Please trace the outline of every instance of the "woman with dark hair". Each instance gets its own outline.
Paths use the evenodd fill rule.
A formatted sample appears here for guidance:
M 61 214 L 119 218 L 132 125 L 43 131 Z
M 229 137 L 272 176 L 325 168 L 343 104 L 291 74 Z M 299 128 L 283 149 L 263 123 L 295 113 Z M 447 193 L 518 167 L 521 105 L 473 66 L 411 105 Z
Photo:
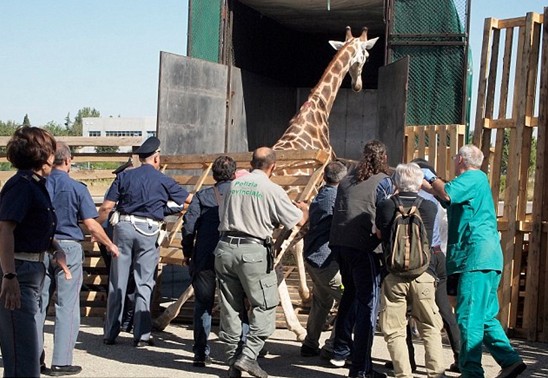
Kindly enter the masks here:
M 0 271 L 2 275 L 0 297 L 0 344 L 3 360 L 4 376 L 38 377 L 40 373 L 38 342 L 38 331 L 34 315 L 39 311 L 39 300 L 45 273 L 43 261 L 45 252 L 51 253 L 64 271 L 67 279 L 72 278 L 66 265 L 65 254 L 53 238 L 57 222 L 55 212 L 45 185 L 45 177 L 51 173 L 56 147 L 55 138 L 45 130 L 35 127 L 23 127 L 17 129 L 7 145 L 7 158 L 17 170 L 16 174 L 7 181 L 0 193 Z

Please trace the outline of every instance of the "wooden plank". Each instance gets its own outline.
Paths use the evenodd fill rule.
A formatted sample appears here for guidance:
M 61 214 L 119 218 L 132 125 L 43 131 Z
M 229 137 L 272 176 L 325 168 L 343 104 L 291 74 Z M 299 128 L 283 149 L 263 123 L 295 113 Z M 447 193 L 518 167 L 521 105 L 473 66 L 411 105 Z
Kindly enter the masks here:
M 544 222 L 548 216 L 548 190 L 545 177 L 548 164 L 548 144 L 546 139 L 548 130 L 548 104 L 544 101 L 540 101 L 539 108 L 537 143 L 537 153 L 532 213 L 532 229 L 528 255 L 528 268 L 526 278 L 526 293 L 524 311 L 524 326 L 527 330 L 527 338 L 534 341 L 538 339 L 539 329 L 544 329 L 544 335 L 548 334 L 548 317 L 544 316 L 548 308 L 548 298 L 546 294 L 548 289 L 548 280 L 544 280 L 544 285 L 540 285 L 540 276 L 546 277 L 546 271 L 542 267 L 543 262 L 541 256 L 545 254 L 548 235 L 543 230 Z M 548 48 L 548 8 L 544 8 L 544 23 L 542 33 L 542 42 L 543 48 L 540 65 L 541 69 L 540 75 L 539 98 L 544 99 L 548 98 Z M 538 295 L 539 291 L 544 292 L 544 302 Z M 544 337 L 542 341 L 548 341 Z
M 487 89 L 487 85 L 489 69 L 489 65 L 488 63 L 491 52 L 491 48 L 490 39 L 492 27 L 496 23 L 496 19 L 492 18 L 487 18 L 484 22 L 482 50 L 480 63 L 478 93 L 476 111 L 475 125 L 482 125 L 485 112 Z M 473 142 L 476 146 L 481 146 L 483 129 L 480 127 L 475 127 Z
M 452 161 L 447 155 L 447 146 L 448 134 L 446 128 L 441 128 L 439 131 L 439 135 L 440 145 L 437 163 L 437 170 L 443 179 L 449 180 L 451 176 L 450 172 L 452 168 L 451 167 Z M 455 139 L 451 137 L 451 140 Z
M 516 322 L 518 315 L 518 307 L 520 284 L 519 286 L 522 259 L 522 255 L 524 246 L 524 234 L 520 232 L 516 235 L 513 262 L 513 266 L 511 282 L 511 303 L 509 319 L 509 323 L 515 327 Z
M 320 150 L 285 150 L 283 151 L 276 151 L 276 158 L 277 162 L 300 160 L 315 160 L 319 163 L 323 163 L 330 156 L 327 152 Z M 168 166 L 174 166 L 178 167 L 183 165 L 188 164 L 192 167 L 196 166 L 192 164 L 199 164 L 201 166 L 214 160 L 221 154 L 193 154 L 191 155 L 161 156 L 161 164 L 168 164 Z M 233 153 L 225 154 L 231 157 L 237 162 L 251 162 L 252 152 L 243 152 L 241 153 Z
M 106 275 L 84 275 L 83 284 L 86 285 L 108 285 L 108 276 Z
M 107 146 L 132 146 L 137 147 L 141 145 L 143 141 L 143 137 L 98 137 L 64 136 L 56 136 L 55 139 L 63 142 L 67 144 L 72 147 Z M 11 137 L 11 136 L 0 136 L 0 145 L 6 146 Z
M 428 137 L 428 162 L 434 167 L 436 167 L 437 159 L 438 144 L 437 135 L 437 125 L 433 126 L 426 126 L 426 130 Z M 445 145 L 445 141 L 442 141 L 443 145 Z

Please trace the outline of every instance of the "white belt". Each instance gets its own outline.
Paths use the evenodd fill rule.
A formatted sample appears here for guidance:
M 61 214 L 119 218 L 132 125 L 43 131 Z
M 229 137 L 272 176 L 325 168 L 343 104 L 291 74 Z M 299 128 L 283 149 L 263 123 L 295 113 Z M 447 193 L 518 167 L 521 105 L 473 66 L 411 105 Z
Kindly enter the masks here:
M 34 262 L 43 262 L 44 258 L 45 252 L 38 253 L 24 252 L 15 252 L 13 257 L 17 260 L 27 261 Z
M 159 226 L 160 226 L 162 222 L 151 219 L 152 218 L 141 217 L 133 215 L 120 215 L 120 216 L 119 220 L 134 223 L 146 223 L 150 225 Z

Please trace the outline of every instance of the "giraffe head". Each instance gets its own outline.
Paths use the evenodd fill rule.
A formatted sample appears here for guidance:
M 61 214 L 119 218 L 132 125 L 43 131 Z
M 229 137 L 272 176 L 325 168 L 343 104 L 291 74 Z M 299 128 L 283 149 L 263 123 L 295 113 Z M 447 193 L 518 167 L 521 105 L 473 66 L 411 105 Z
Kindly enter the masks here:
M 362 69 L 369 56 L 368 50 L 372 48 L 378 39 L 378 37 L 370 40 L 367 39 L 367 33 L 368 29 L 364 27 L 360 36 L 356 38 L 352 35 L 350 26 L 346 26 L 346 37 L 344 42 L 338 41 L 329 41 L 332 47 L 338 50 L 348 47 L 351 54 L 349 71 L 352 81 L 352 89 L 357 92 L 361 91 L 362 87 L 362 79 L 361 77 Z

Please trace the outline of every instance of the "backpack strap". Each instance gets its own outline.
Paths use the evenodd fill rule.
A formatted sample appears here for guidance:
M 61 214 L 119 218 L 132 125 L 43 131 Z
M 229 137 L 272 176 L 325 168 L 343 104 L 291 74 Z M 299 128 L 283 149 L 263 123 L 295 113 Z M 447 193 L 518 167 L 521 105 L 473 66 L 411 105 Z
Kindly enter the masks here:
M 396 211 L 400 212 L 402 215 L 406 215 L 406 213 L 402 203 L 401 200 L 398 195 L 394 195 L 390 197 L 394 203 L 396 208 Z
M 415 213 L 422 203 L 423 199 L 422 197 L 417 195 L 417 196 L 412 205 L 410 209 L 407 214 L 410 215 Z

